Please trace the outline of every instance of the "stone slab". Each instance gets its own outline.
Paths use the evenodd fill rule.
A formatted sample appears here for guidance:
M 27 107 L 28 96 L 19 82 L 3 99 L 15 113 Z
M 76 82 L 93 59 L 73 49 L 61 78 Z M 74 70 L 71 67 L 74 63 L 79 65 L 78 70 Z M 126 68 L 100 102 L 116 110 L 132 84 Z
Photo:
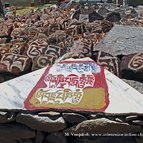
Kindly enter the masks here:
M 109 71 L 105 70 L 105 75 L 108 87 L 109 99 L 110 102 L 109 105 L 105 111 L 105 113 L 112 113 L 116 114 L 117 113 L 121 114 L 126 113 L 126 114 L 131 113 L 143 113 L 143 95 L 133 88 L 111 73 Z M 32 89 L 36 84 L 39 80 L 41 76 L 44 72 L 46 68 L 44 68 L 28 74 L 14 79 L 0 84 L 0 109 L 17 110 L 26 110 L 24 107 L 24 102 Z M 92 59 L 86 58 L 86 60 L 90 60 Z

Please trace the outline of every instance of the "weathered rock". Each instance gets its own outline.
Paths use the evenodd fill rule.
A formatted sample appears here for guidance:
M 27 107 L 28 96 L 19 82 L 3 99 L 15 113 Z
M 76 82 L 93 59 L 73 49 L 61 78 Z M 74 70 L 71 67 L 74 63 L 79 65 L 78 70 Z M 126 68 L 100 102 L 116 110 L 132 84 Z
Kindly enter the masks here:
M 141 120 L 134 120 L 133 119 L 132 124 L 143 126 L 143 121 Z
M 4 112 L 0 112 L 0 123 L 5 123 L 10 122 L 15 120 L 15 114 L 13 113 Z
M 93 11 L 93 12 L 89 14 L 89 22 L 92 22 L 96 20 L 103 20 L 104 18 L 99 14 L 95 12 L 97 11 Z
M 126 119 L 127 122 L 134 120 L 139 119 L 139 116 L 135 115 L 129 115 L 131 116 L 127 116 Z
M 38 116 L 42 116 L 55 117 L 59 117 L 60 115 L 60 113 L 58 112 L 48 111 L 50 112 L 42 112 L 38 113 Z
M 40 130 L 38 131 L 53 132 L 58 131 L 63 129 L 66 128 L 66 124 L 63 118 L 61 117 L 59 117 L 52 119 L 51 118 L 46 116 L 47 117 L 43 117 L 36 115 L 27 114 L 21 113 L 22 114 L 18 114 L 17 117 L 16 121 L 20 123 L 24 124 L 33 129 Z
M 32 70 L 33 71 L 43 68 L 50 65 L 54 64 L 54 63 L 56 59 L 53 55 L 49 56 L 51 55 L 42 55 L 33 59 Z
M 135 54 L 131 54 L 123 57 L 121 63 L 121 70 L 123 78 L 134 79 L 141 80 L 142 82 L 143 78 L 143 53 L 137 53 Z
M 58 132 L 57 133 L 53 133 L 48 135 L 45 140 L 49 143 L 68 143 L 66 138 L 65 135 L 61 134 L 63 133 Z
M 80 123 L 76 126 L 69 128 L 64 131 L 66 133 L 86 133 L 93 134 L 91 133 L 96 134 L 116 134 L 133 133 L 139 132 L 143 129 L 140 126 L 130 125 L 126 123 L 121 123 L 109 120 L 110 119 L 103 118 L 101 118 L 99 119 L 83 121 L 82 123 Z
M 120 76 L 120 71 L 119 66 L 120 68 L 119 63 L 119 59 L 117 57 L 113 57 L 113 56 L 107 53 L 99 51 L 97 57 L 97 63 L 105 68 L 117 76 Z
M 143 94 L 143 83 L 137 81 L 124 79 L 122 80 L 127 83 L 138 91 Z
M 86 120 L 87 118 L 84 116 L 80 114 L 74 113 L 62 113 L 63 118 L 69 123 L 75 124 L 73 123 L 79 123 Z
M 121 19 L 120 13 L 116 12 L 111 12 L 107 15 L 106 20 L 113 22 L 119 22 Z
M 35 143 L 43 143 L 43 141 L 45 136 L 46 135 L 42 132 L 37 131 L 36 136 Z
M 24 72 L 29 71 L 31 66 L 31 59 L 24 55 L 10 54 L 4 54 L 1 59 L 0 64 L 0 70 L 1 74 L 3 72 L 7 72 L 13 74 L 20 74 Z
M 114 26 L 105 37 L 96 47 L 95 49 L 98 50 L 100 50 L 104 52 L 109 53 L 114 56 L 123 55 L 127 55 L 135 53 L 142 53 L 143 51 L 142 46 L 143 48 L 143 42 L 142 44 L 143 38 L 142 34 L 143 32 L 143 28 L 141 27 L 132 26 L 122 25 L 117 25 L 115 24 Z
M 14 139 L 29 138 L 34 138 L 35 136 L 35 131 L 34 131 L 31 129 L 23 125 L 16 123 L 11 123 L 13 124 L 8 123 L 6 124 L 0 124 L 0 138 L 1 138 L 5 139 L 3 138 L 11 139 L 16 140 Z
M 89 119 L 98 119 L 99 118 L 98 115 L 94 114 L 88 114 L 86 117 Z

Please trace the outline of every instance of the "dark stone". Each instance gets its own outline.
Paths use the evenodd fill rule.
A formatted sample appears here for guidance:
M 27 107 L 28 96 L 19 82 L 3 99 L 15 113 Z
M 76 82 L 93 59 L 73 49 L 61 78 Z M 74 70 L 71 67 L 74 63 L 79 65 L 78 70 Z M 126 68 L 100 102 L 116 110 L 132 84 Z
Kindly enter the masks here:
M 66 138 L 64 134 L 63 136 L 63 133 L 57 132 L 58 133 L 53 133 L 48 135 L 45 140 L 49 143 L 68 143 Z
M 84 133 L 93 134 L 91 133 L 96 134 L 115 134 L 136 133 L 142 131 L 142 128 L 139 126 L 134 125 L 130 125 L 126 123 L 121 123 L 104 118 L 99 118 L 101 119 L 87 120 L 82 122 L 75 126 L 64 130 L 64 133 L 70 133 L 68 134 L 77 133 Z
M 8 112 L 0 112 L 0 123 L 6 123 L 8 120 Z
M 50 65 L 54 64 L 54 63 L 56 59 L 53 55 L 42 55 L 33 59 L 32 70 L 33 71 L 43 68 Z
M 0 64 L 0 72 L 2 73 L 4 72 L 14 74 L 21 74 L 21 73 L 29 71 L 31 67 L 31 59 L 24 55 L 10 54 L 10 53 L 8 54 L 4 54 L 1 59 Z
M 99 51 L 101 52 L 98 52 L 97 59 L 97 63 L 102 66 L 106 69 L 113 73 L 114 74 L 119 77 L 120 75 L 120 71 L 119 67 L 120 67 L 119 63 L 119 59 L 117 57 L 113 57 L 113 56 L 107 53 L 103 52 Z
M 139 116 L 135 115 L 131 115 L 126 117 L 126 121 L 129 122 L 133 120 L 139 119 Z
M 59 117 L 55 118 L 57 117 L 52 118 L 45 116 L 46 117 L 36 115 L 28 114 L 20 113 L 22 114 L 18 114 L 17 117 L 16 121 L 20 123 L 24 124 L 33 129 L 35 129 L 39 131 L 52 132 L 58 131 L 60 130 L 64 130 L 62 129 L 66 128 L 66 124 L 64 119 L 61 117 Z
M 45 139 L 45 134 L 42 132 L 37 131 L 36 136 L 35 142 L 33 143 L 43 143 L 44 137 Z
M 143 121 L 141 120 L 134 120 L 133 119 L 132 124 L 143 126 Z
M 120 13 L 116 12 L 111 12 L 107 15 L 106 20 L 113 22 L 119 22 L 121 19 Z
M 92 22 L 96 20 L 103 20 L 104 18 L 95 11 L 93 11 L 93 12 L 89 14 L 89 22 Z
M 111 30 L 113 26 L 113 23 L 109 21 L 105 20 L 102 20 L 101 23 L 102 31 L 105 33 Z
M 3 138 L 11 139 L 15 140 L 15 139 L 30 138 L 34 138 L 35 136 L 35 131 L 34 131 L 31 129 L 23 125 L 16 123 L 11 123 L 13 124 L 7 123 L 5 124 L 0 124 L 0 138 L 1 138 L 5 139 Z
M 143 81 L 143 53 L 137 53 L 135 54 L 131 54 L 123 57 L 121 63 L 121 67 L 122 77 L 124 78 L 131 79 L 132 81 L 132 79 L 136 80 L 134 79 L 141 81 Z
M 84 116 L 80 114 L 74 113 L 62 113 L 63 118 L 69 123 L 74 124 L 75 123 L 79 123 L 86 120 L 87 118 Z

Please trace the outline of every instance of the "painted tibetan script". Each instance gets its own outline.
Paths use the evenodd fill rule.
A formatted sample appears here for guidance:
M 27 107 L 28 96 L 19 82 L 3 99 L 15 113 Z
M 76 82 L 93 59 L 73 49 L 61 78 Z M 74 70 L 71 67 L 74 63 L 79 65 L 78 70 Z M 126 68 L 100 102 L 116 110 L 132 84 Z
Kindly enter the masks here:
M 37 109 L 46 109 L 50 108 L 55 109 L 60 109 L 84 111 L 104 111 L 107 107 L 109 103 L 108 94 L 108 90 L 106 80 L 105 81 L 104 69 L 91 60 L 89 61 L 77 60 L 73 60 L 75 61 L 66 61 L 55 64 L 52 66 L 48 67 L 35 87 L 33 88 L 25 102 L 25 108 L 30 109 L 28 110 Z

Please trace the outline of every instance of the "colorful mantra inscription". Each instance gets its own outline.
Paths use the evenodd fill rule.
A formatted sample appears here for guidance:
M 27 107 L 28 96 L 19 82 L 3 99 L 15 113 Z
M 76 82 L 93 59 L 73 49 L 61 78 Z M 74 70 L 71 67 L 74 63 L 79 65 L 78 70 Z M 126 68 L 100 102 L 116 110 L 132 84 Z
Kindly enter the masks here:
M 75 60 L 73 61 L 66 61 L 55 64 L 52 66 L 48 67 L 35 87 L 33 88 L 25 102 L 25 106 L 28 110 L 41 109 L 46 109 L 50 108 L 55 109 L 69 110 L 84 111 L 104 111 L 107 107 L 109 103 L 108 94 L 108 90 L 106 82 L 104 73 L 104 69 L 91 60 L 89 61 L 79 60 Z

